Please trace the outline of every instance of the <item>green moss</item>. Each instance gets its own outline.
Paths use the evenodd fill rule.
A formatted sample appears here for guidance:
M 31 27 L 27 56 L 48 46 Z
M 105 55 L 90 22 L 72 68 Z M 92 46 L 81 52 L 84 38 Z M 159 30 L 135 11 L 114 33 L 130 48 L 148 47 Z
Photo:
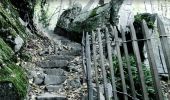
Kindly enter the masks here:
M 97 13 L 97 8 L 96 8 L 94 9 L 93 9 L 89 17 L 90 18 L 96 16 L 97 15 L 96 11 Z
M 13 63 L 8 62 L 8 64 L 6 61 L 6 65 L 1 68 L 0 71 L 1 72 L 0 75 L 0 82 L 4 82 L 9 81 L 7 82 L 12 82 L 16 88 L 17 91 L 20 97 L 20 98 L 24 98 L 26 96 L 28 83 L 25 72 L 22 68 L 18 66 Z
M 0 38 L 0 60 L 2 61 L 3 60 L 7 60 L 11 58 L 14 53 L 10 47 Z

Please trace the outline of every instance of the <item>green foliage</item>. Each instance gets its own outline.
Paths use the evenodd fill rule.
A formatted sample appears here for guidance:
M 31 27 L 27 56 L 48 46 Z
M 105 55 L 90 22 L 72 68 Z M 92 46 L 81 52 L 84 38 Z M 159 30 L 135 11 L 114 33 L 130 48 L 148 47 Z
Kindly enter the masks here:
M 137 95 L 138 98 L 141 99 L 142 99 L 142 94 L 141 90 L 142 91 L 140 87 L 140 82 L 138 73 L 135 60 L 133 56 L 130 56 L 130 57 L 129 61 L 130 59 L 131 69 L 132 73 L 134 82 Z M 147 90 L 149 94 L 150 100 L 153 100 L 154 96 L 153 80 L 152 79 L 151 73 L 149 68 L 150 67 L 143 64 L 142 67 L 142 68 L 144 72 L 145 83 L 147 88 Z M 117 57 L 113 57 L 113 63 L 115 74 L 116 79 L 117 89 L 121 91 L 122 89 L 120 74 L 119 70 L 119 66 Z M 128 72 L 127 68 L 126 63 L 125 57 L 122 57 L 123 61 L 123 65 L 124 69 L 125 78 L 127 86 L 127 90 L 130 91 L 131 91 L 130 88 L 130 84 Z M 127 93 L 131 94 L 130 92 Z
M 156 14 L 142 13 L 143 14 L 138 14 L 135 16 L 134 17 L 135 19 L 134 24 L 138 25 L 136 24 L 140 25 L 141 24 L 143 20 L 145 20 L 148 26 L 148 28 L 149 28 L 153 29 L 154 27 L 154 23 L 156 19 Z
M 49 20 L 48 15 L 49 5 L 45 3 L 42 3 L 44 1 L 41 1 L 41 8 L 40 7 L 41 11 L 40 9 L 41 13 L 39 17 L 39 20 L 43 25 L 45 27 L 49 26 Z

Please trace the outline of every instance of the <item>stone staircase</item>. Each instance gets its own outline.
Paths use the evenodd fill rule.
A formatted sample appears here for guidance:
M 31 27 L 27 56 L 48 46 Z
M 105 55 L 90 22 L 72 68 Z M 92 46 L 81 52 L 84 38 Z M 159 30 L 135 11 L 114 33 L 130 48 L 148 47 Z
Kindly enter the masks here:
M 34 84 L 35 84 L 40 87 L 44 87 L 45 88 L 41 89 L 41 94 L 36 95 L 35 99 L 38 100 L 70 100 L 68 94 L 66 94 L 66 91 L 71 91 L 71 89 L 77 89 L 81 86 L 80 77 L 82 75 L 78 75 L 77 73 L 81 73 L 80 67 L 82 66 L 80 57 L 81 55 L 81 44 L 75 43 L 71 41 L 64 38 L 59 38 L 61 39 L 55 38 L 53 38 L 55 42 L 55 49 L 57 49 L 53 55 L 47 54 L 43 55 L 44 59 L 45 60 L 43 60 L 36 62 L 36 66 L 40 69 L 43 70 L 37 73 L 38 72 L 36 72 L 33 79 Z M 58 45 L 60 45 L 60 50 L 58 50 Z M 72 76 L 69 75 L 71 75 L 75 78 L 69 78 Z

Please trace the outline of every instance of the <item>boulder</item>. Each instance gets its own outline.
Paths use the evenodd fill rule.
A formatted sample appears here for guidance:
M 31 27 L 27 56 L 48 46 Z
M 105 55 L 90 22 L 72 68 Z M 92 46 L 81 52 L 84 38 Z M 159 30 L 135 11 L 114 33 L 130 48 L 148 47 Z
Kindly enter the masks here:
M 77 42 L 81 42 L 81 39 L 83 31 L 87 32 L 91 32 L 91 31 L 96 29 L 98 27 L 103 25 L 104 24 L 110 23 L 110 17 L 111 7 L 111 3 L 108 3 L 101 6 L 99 6 L 89 11 L 83 12 L 80 11 L 80 7 L 79 10 L 75 10 L 75 7 L 65 10 L 60 17 L 55 28 L 54 33 L 65 36 Z M 112 7 L 118 9 L 118 10 L 115 11 L 113 16 L 115 16 L 111 18 L 115 18 L 116 19 L 112 19 L 117 21 L 117 13 L 120 7 L 120 6 L 122 3 L 115 3 Z M 76 11 L 76 13 L 71 14 L 69 14 L 73 12 Z M 72 15 L 72 17 L 69 16 Z M 123 0 L 119 0 L 121 1 Z
M 15 47 L 14 48 L 15 52 L 18 52 L 20 50 L 24 43 L 23 39 L 18 35 L 15 39 L 14 41 L 15 43 Z

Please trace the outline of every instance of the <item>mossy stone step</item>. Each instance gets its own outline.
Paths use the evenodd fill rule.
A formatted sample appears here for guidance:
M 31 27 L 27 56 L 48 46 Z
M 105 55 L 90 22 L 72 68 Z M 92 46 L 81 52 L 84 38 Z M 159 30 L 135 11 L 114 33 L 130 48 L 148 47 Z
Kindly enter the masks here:
M 53 75 L 60 76 L 64 76 L 65 75 L 65 71 L 63 69 L 59 68 L 58 69 L 54 68 L 55 69 L 44 69 L 44 73 L 48 75 Z

